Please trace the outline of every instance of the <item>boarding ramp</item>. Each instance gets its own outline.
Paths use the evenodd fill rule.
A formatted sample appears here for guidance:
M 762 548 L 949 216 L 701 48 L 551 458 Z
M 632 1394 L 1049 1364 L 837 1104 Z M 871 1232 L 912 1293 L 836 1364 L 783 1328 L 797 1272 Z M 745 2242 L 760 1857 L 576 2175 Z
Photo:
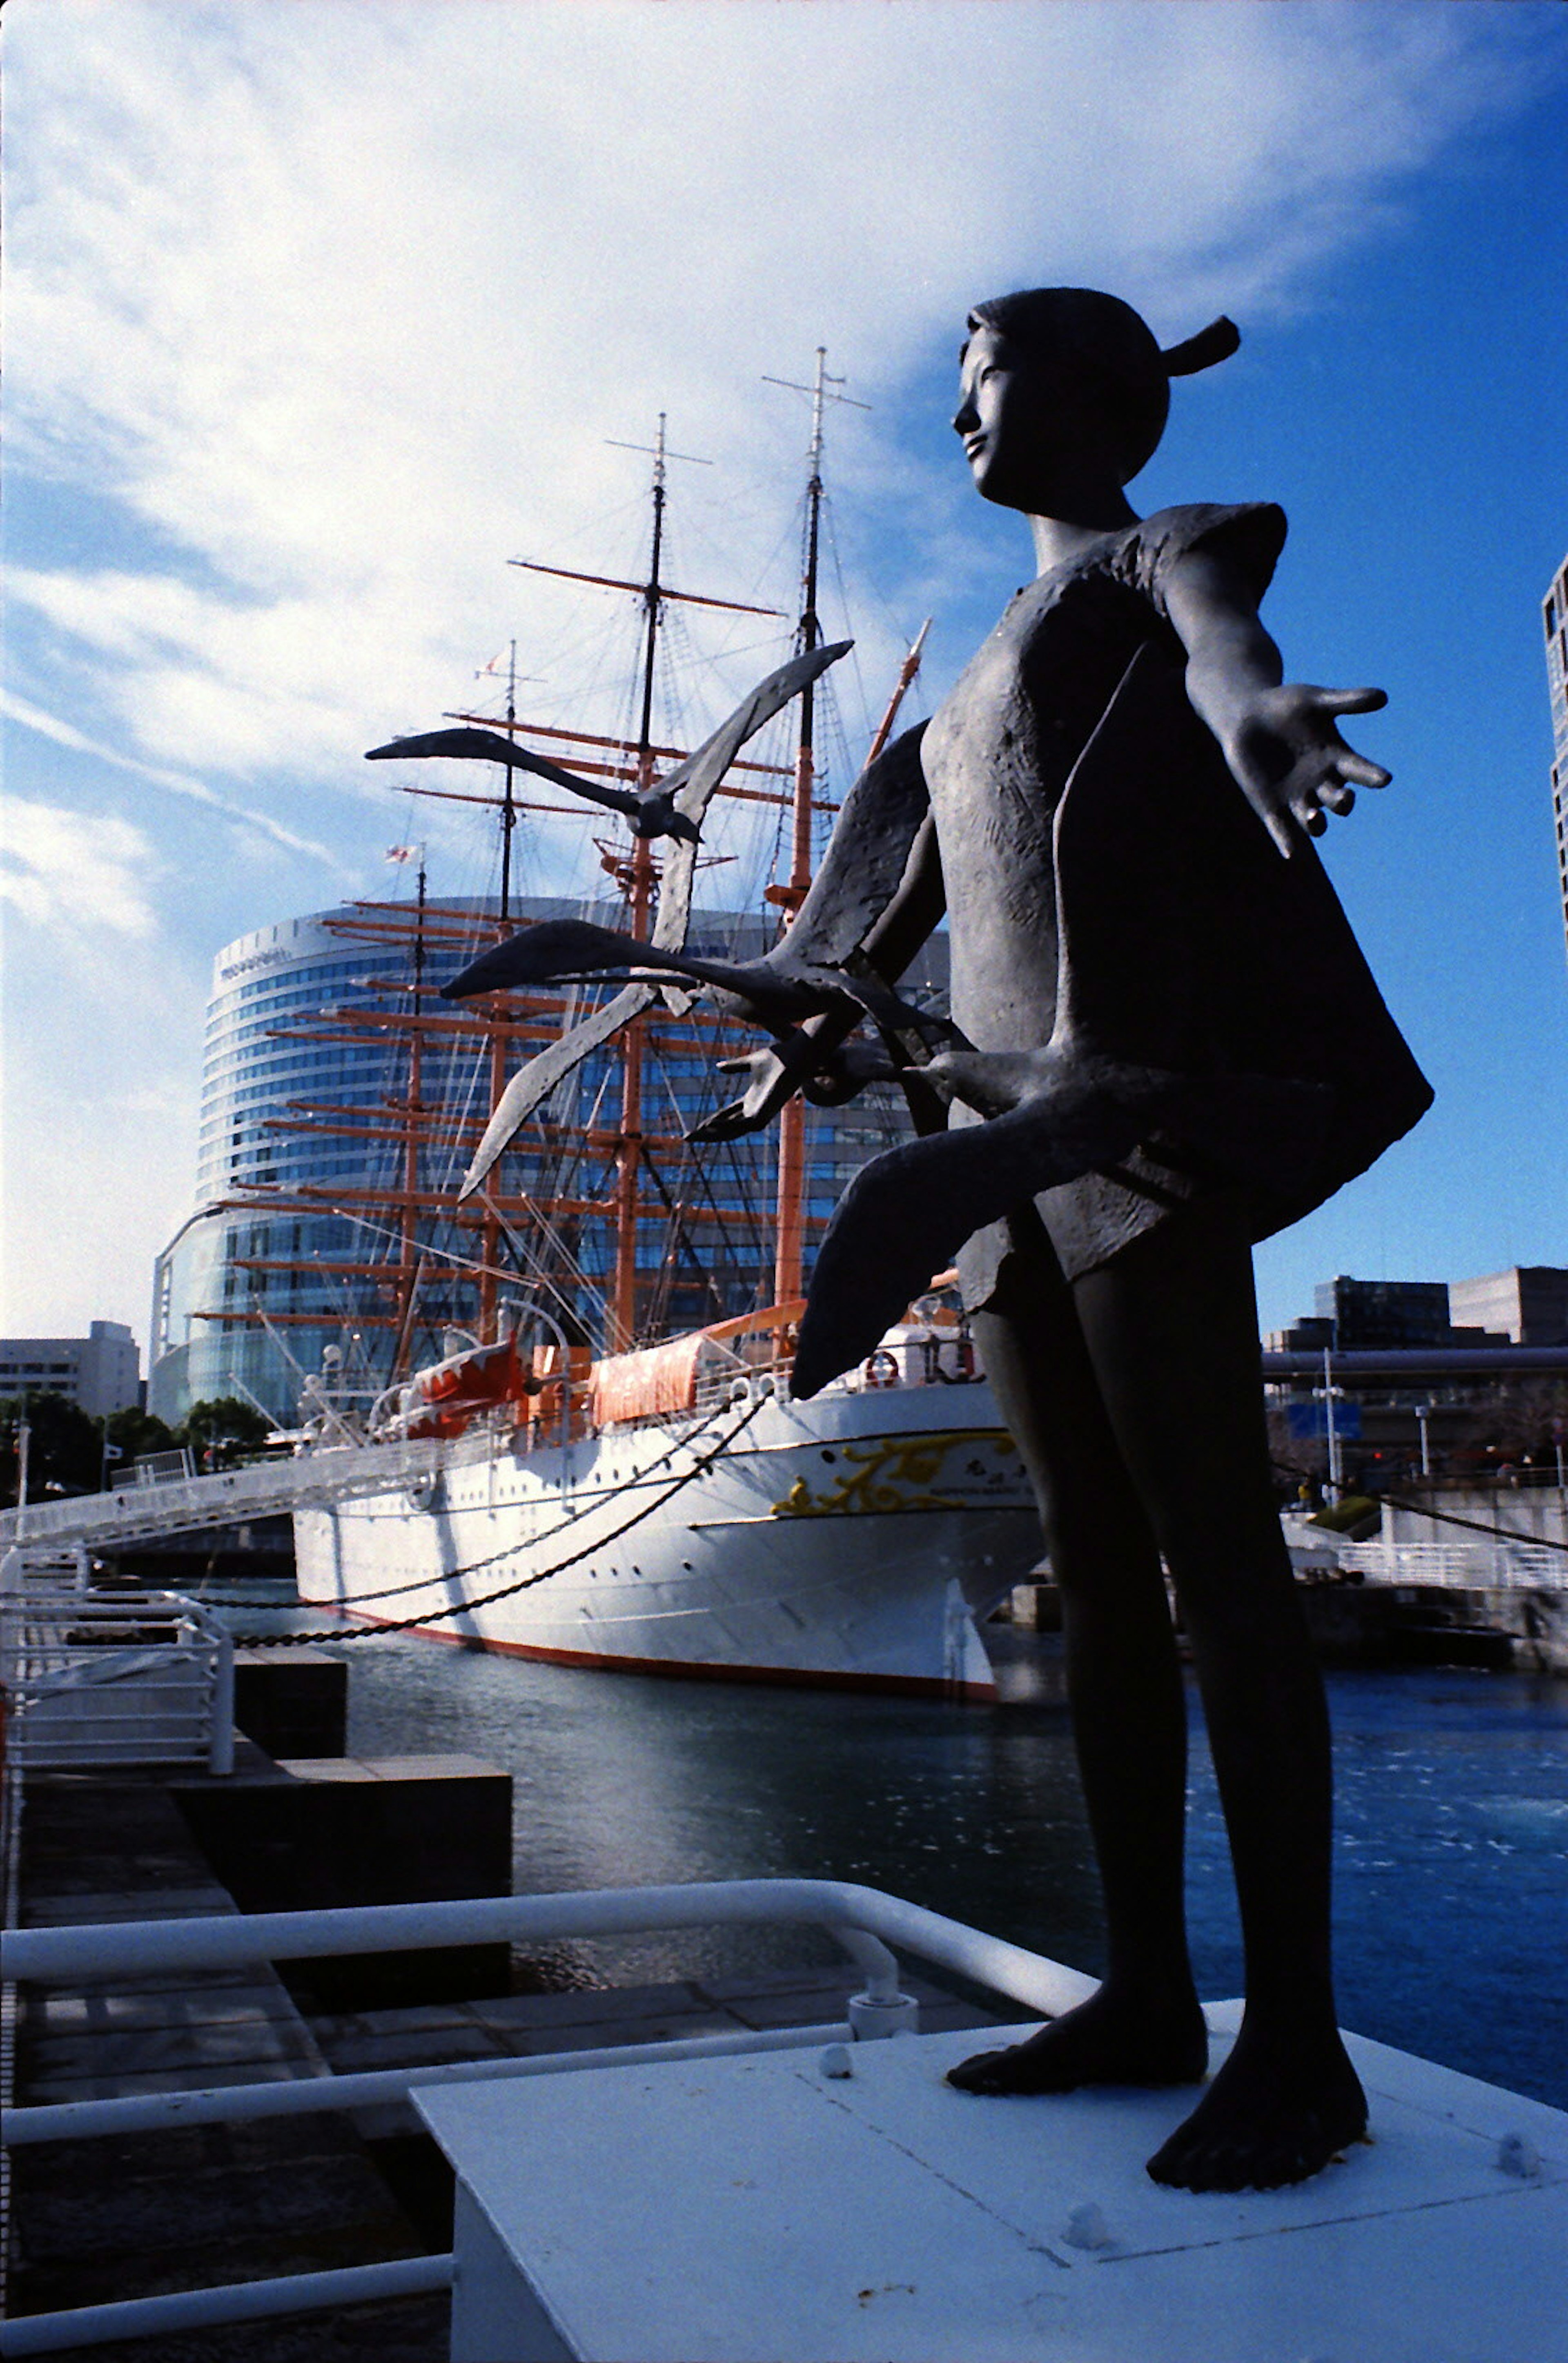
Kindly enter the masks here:
M 134 1482 L 111 1492 L 39 1502 L 0 1514 L 0 1554 L 19 1547 L 29 1560 L 39 1549 L 112 1550 L 117 1547 L 319 1506 L 427 1477 L 452 1456 L 452 1446 L 439 1438 L 399 1440 L 383 1445 L 324 1447 L 291 1459 L 261 1461 L 207 1475 L 173 1474 L 158 1483 Z

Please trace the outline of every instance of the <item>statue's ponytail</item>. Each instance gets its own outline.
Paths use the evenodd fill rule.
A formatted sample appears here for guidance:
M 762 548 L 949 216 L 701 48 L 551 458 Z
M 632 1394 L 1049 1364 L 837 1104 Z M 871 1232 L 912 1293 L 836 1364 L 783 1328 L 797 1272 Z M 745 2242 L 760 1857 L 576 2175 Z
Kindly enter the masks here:
M 1238 349 L 1241 338 L 1234 323 L 1223 314 L 1192 337 L 1161 353 L 1168 378 L 1196 373 L 1226 360 Z

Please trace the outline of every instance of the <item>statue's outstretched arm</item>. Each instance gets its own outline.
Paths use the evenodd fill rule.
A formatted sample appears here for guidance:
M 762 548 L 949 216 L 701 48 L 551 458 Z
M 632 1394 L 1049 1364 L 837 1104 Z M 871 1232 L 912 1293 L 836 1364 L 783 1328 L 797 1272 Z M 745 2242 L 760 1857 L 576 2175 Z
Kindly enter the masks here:
M 1234 778 L 1286 859 L 1298 844 L 1297 827 L 1317 837 L 1327 827 L 1326 813 L 1348 814 L 1358 784 L 1380 789 L 1391 775 L 1345 745 L 1337 727 L 1338 716 L 1383 707 L 1386 694 L 1377 688 L 1333 690 L 1306 683 L 1284 683 L 1281 653 L 1259 619 L 1255 602 L 1240 571 L 1217 551 L 1197 548 L 1173 565 L 1165 585 L 1166 610 L 1187 651 L 1186 687 L 1191 704 L 1217 738 Z

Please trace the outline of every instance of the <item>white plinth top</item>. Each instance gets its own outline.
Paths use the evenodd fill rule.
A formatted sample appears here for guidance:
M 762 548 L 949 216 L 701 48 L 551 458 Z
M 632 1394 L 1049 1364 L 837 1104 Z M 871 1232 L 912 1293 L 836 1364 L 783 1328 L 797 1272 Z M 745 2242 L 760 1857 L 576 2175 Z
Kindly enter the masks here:
M 1348 2038 L 1372 2102 L 1373 2139 L 1308 2183 L 1282 2192 L 1195 2196 L 1156 2187 L 1143 2164 L 1191 2105 L 1192 2094 L 1111 2091 L 1026 2101 L 977 2100 L 945 2086 L 944 2069 L 987 2041 L 970 2031 L 854 2046 L 849 2080 L 825 2079 L 815 2049 L 429 2089 L 414 2097 L 467 2193 L 460 2208 L 458 2313 L 463 2306 L 462 2209 L 489 2257 L 508 2258 L 555 2334 L 508 2350 L 620 2363 L 1568 2363 L 1568 2115 L 1358 2038 Z M 1239 2012 L 1211 2009 L 1217 2064 Z M 1499 2165 L 1499 2145 L 1522 2137 L 1525 2176 Z M 1085 2247 L 1068 2235 L 1074 2216 L 1106 2242 Z

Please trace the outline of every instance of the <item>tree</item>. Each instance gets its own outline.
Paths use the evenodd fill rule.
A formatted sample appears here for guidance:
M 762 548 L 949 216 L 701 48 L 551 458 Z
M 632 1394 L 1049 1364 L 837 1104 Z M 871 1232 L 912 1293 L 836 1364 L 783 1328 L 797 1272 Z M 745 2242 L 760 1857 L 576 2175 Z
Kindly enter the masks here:
M 18 1498 L 18 1431 L 25 1423 L 30 1431 L 28 1464 L 28 1499 L 39 1499 L 48 1492 L 79 1493 L 96 1490 L 100 1482 L 102 1438 L 99 1424 L 57 1391 L 29 1388 L 20 1395 L 0 1401 L 0 1424 L 6 1450 L 6 1499 L 13 1504 Z
M 272 1423 L 251 1404 L 233 1395 L 195 1402 L 175 1434 L 174 1442 L 191 1447 L 201 1463 L 209 1458 L 212 1468 L 226 1465 L 236 1451 L 260 1447 L 272 1432 Z
M 1559 1422 L 1568 1426 L 1568 1384 L 1548 1378 L 1527 1378 L 1497 1386 L 1475 1404 L 1458 1438 L 1457 1463 L 1480 1475 L 1494 1473 L 1501 1467 L 1554 1470 Z
M 177 1442 L 172 1429 L 160 1417 L 134 1404 L 112 1413 L 105 1423 L 106 1441 L 118 1448 L 117 1459 L 128 1460 L 174 1448 Z

